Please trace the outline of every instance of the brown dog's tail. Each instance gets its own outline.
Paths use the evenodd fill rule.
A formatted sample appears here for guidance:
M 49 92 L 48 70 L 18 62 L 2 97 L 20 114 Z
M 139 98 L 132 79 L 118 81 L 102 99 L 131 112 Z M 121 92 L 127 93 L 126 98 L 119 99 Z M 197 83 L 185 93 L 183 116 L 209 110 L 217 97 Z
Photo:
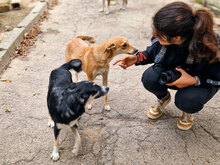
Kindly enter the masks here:
M 78 36 L 75 38 L 79 38 L 83 40 L 89 41 L 91 43 L 95 43 L 96 42 L 93 37 L 87 36 Z

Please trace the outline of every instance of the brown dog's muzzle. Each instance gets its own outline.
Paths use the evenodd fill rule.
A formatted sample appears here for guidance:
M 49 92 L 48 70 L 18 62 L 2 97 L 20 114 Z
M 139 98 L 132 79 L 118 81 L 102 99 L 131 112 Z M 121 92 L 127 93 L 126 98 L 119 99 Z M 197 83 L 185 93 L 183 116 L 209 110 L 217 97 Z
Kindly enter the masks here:
M 136 48 L 135 50 L 130 53 L 129 51 L 127 54 L 133 55 L 137 53 L 138 51 Z

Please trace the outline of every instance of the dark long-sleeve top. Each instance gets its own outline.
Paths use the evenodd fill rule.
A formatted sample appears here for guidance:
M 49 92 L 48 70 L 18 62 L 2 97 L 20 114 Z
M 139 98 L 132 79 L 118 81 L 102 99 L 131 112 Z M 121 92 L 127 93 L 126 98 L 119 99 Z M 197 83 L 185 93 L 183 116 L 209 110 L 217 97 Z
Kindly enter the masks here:
M 157 39 L 154 39 L 151 45 L 147 47 L 145 51 L 139 52 L 138 56 L 139 60 L 135 65 L 144 65 L 153 63 L 156 65 L 161 65 L 169 70 L 169 69 L 173 69 L 178 66 L 182 67 L 184 70 L 192 76 L 198 76 L 200 81 L 201 85 L 212 85 L 220 87 L 220 62 L 211 63 L 205 62 L 196 63 L 190 64 L 187 63 L 187 59 L 189 55 L 188 44 L 180 45 L 168 45 L 164 46 L 160 45 L 160 44 Z M 160 57 L 158 61 L 158 59 L 159 55 Z M 163 50 L 164 48 L 165 46 L 165 50 Z

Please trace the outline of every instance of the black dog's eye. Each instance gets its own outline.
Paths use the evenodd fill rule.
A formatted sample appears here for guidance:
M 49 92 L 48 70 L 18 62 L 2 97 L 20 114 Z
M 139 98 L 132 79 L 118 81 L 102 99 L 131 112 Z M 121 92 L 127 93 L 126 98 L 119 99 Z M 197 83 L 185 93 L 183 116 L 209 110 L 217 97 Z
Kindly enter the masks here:
M 125 48 L 127 45 L 126 43 L 125 43 L 121 46 Z

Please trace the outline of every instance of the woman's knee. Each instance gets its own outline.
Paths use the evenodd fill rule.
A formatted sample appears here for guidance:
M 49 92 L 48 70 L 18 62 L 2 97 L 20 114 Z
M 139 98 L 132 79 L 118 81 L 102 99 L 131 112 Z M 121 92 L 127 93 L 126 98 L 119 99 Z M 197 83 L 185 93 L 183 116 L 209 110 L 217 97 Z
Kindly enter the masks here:
M 142 79 L 141 80 L 145 88 L 148 89 L 154 88 L 156 86 L 160 85 L 159 83 L 159 79 L 161 72 L 158 72 L 157 69 L 156 70 L 153 66 L 151 67 L 150 67 L 146 70 L 145 71 L 142 76 Z
M 178 91 L 175 96 L 175 104 L 177 108 L 187 113 L 195 113 L 203 109 L 204 104 L 201 103 L 198 98 L 197 95 L 193 95 L 192 93 L 186 93 L 180 92 Z

